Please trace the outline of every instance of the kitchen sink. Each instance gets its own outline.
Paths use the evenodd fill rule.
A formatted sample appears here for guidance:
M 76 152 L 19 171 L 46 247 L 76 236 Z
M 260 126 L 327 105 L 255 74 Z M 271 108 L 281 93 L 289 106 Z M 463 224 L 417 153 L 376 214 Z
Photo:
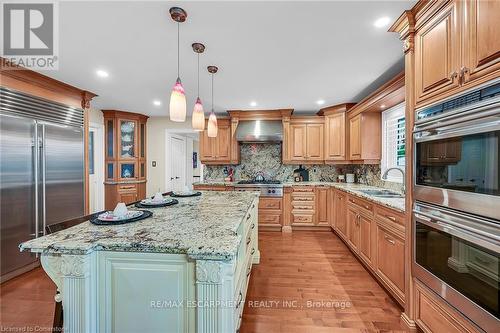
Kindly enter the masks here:
M 404 195 L 400 194 L 401 193 L 394 192 L 387 190 L 360 190 L 358 191 L 371 196 L 372 196 L 384 198 L 404 198 Z

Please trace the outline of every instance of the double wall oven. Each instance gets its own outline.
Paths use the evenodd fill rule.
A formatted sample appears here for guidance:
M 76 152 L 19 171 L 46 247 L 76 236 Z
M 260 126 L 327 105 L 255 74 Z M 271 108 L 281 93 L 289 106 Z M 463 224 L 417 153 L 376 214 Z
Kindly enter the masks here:
M 495 332 L 500 326 L 499 314 L 500 254 L 500 83 L 496 83 L 453 99 L 418 111 L 414 131 L 414 186 L 413 229 L 414 245 L 412 266 L 414 275 L 485 332 Z

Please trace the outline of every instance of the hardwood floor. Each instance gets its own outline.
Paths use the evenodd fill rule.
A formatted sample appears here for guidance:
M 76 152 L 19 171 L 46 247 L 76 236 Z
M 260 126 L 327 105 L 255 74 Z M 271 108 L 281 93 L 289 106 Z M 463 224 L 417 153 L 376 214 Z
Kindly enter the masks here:
M 0 328 L 2 332 L 30 332 L 30 328 L 34 329 L 33 332 L 50 332 L 52 328 L 54 312 L 54 298 L 56 287 L 41 267 L 31 271 L 4 283 L 0 285 Z
M 291 234 L 283 234 L 275 232 L 262 232 L 258 234 L 261 254 L 261 263 L 253 268 L 246 301 L 241 329 L 241 333 L 258 332 L 284 332 L 288 333 L 303 332 L 362 332 L 405 331 L 399 321 L 401 310 L 365 269 L 335 234 L 328 232 L 295 232 Z
M 261 252 L 261 263 L 253 268 L 246 301 L 241 329 L 242 333 L 256 332 L 260 333 L 333 332 L 363 332 L 404 331 L 399 321 L 401 310 L 357 260 L 335 234 L 328 232 L 296 232 L 292 234 L 284 234 L 277 232 L 260 232 L 259 237 L 259 244 Z M 39 327 L 44 331 L 51 327 L 53 318 L 55 286 L 42 269 L 39 268 L 1 285 L 1 327 L 3 331 L 12 327 Z

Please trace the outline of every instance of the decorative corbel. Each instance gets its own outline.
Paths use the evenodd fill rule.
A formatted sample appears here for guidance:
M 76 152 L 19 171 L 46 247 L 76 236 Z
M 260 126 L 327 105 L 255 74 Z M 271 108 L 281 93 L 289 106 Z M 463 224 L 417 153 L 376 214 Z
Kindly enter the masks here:
M 90 103 L 93 98 L 97 96 L 97 95 L 87 91 L 82 91 L 81 94 L 81 107 L 84 109 L 89 109 L 90 107 Z

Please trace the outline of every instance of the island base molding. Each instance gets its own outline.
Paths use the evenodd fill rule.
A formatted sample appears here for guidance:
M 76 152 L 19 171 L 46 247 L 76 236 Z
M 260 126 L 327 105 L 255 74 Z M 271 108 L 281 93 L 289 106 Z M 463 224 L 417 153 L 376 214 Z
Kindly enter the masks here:
M 233 259 L 228 261 L 206 260 L 194 260 L 183 254 L 97 251 L 84 255 L 55 254 L 45 253 L 41 255 L 42 267 L 57 286 L 55 301 L 62 301 L 64 329 L 65 333 L 98 332 L 151 332 L 155 331 L 212 333 L 229 332 L 236 332 L 240 325 L 252 264 L 259 261 L 259 250 L 254 250 L 252 255 L 245 256 L 244 260 Z

